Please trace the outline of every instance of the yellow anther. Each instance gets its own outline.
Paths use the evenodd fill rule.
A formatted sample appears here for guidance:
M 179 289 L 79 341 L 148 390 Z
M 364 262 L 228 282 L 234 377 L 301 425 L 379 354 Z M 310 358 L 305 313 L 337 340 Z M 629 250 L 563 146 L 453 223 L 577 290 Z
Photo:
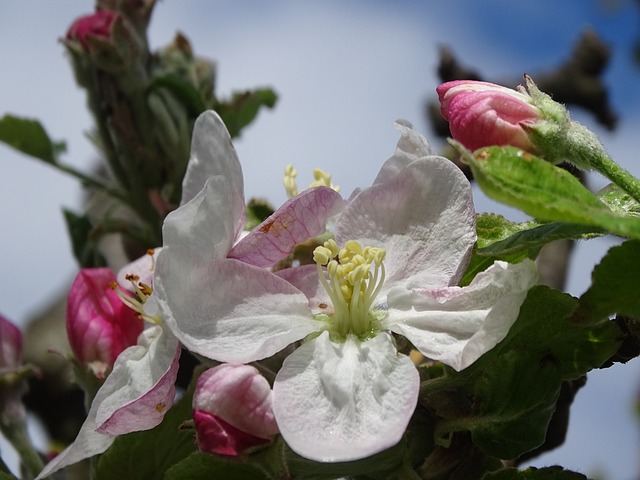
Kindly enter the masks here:
M 322 265 L 326 265 L 333 256 L 331 250 L 323 246 L 319 246 L 314 249 L 313 255 L 313 261 Z
M 283 183 L 285 188 L 286 193 L 288 198 L 292 198 L 298 194 L 296 179 L 297 175 L 297 170 L 289 163 L 285 168 L 285 174 Z
M 296 181 L 297 170 L 289 163 L 285 168 L 285 174 L 283 183 L 288 197 L 289 199 L 299 194 Z M 320 169 L 314 169 L 313 171 L 314 181 L 310 184 L 308 188 L 312 188 L 320 186 L 325 186 L 334 189 L 335 191 L 339 191 L 339 187 L 332 184 L 331 181 L 332 175 Z
M 332 257 L 336 257 L 339 253 L 339 249 L 337 244 L 334 239 L 330 239 L 325 242 L 323 246 L 331 251 L 332 255 Z

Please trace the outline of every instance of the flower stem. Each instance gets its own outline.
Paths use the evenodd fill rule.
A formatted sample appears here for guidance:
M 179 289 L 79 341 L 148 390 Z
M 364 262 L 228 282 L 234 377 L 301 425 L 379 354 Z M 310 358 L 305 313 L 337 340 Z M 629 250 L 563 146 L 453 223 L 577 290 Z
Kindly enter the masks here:
M 26 470 L 26 475 L 24 478 L 30 480 L 36 477 L 39 472 L 44 468 L 44 464 L 40 456 L 33 446 L 28 434 L 25 422 L 21 418 L 20 420 L 4 418 L 0 423 L 0 427 L 3 434 L 16 450 Z
M 603 153 L 598 153 L 592 157 L 590 163 L 593 168 L 605 176 L 625 191 L 640 203 L 640 181 L 613 161 L 610 157 Z

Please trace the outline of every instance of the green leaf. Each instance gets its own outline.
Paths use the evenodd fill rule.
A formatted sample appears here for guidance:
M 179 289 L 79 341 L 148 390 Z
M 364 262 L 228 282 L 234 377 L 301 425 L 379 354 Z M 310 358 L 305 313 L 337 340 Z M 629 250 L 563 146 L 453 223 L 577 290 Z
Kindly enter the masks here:
M 39 121 L 10 115 L 5 115 L 0 121 L 0 140 L 23 153 L 51 164 L 56 164 L 56 151 L 60 151 L 60 144 L 54 144 Z
M 192 117 L 196 117 L 208 108 L 201 94 L 197 88 L 187 81 L 179 76 L 174 74 L 167 74 L 165 75 L 159 75 L 154 77 L 149 84 L 148 91 L 160 88 L 166 88 L 184 105 L 188 112 Z
M 89 268 L 105 266 L 106 262 L 99 250 L 96 242 L 90 237 L 94 227 L 86 214 L 82 216 L 64 208 L 63 212 L 65 221 L 71 242 L 74 255 L 80 266 L 84 268 Z
M 185 421 L 191 418 L 191 395 L 185 394 L 166 414 L 162 423 L 151 430 L 132 433 L 118 437 L 110 448 L 99 458 L 94 475 L 94 480 L 118 480 L 129 479 L 162 480 L 166 472 L 175 464 L 183 460 L 195 451 L 194 430 L 180 429 L 180 425 Z
M 498 215 L 490 214 L 478 215 L 477 225 L 478 239 L 469 265 L 460 283 L 461 286 L 468 285 L 477 274 L 490 266 L 497 260 L 502 260 L 512 263 L 520 262 L 525 258 L 535 259 L 543 246 L 553 241 L 563 239 L 570 239 L 575 240 L 593 238 L 606 233 L 601 229 L 594 227 L 562 222 L 556 222 L 541 224 L 531 221 L 519 223 L 513 223 Z
M 486 368 L 475 383 L 474 394 L 474 407 L 472 415 L 443 421 L 437 427 L 436 434 L 441 438 L 451 432 L 462 430 L 470 430 L 473 442 L 487 455 L 505 459 L 516 458 L 523 453 L 534 449 L 544 442 L 548 424 L 555 409 L 555 405 L 560 391 L 561 379 L 560 369 L 550 361 L 542 362 L 533 353 L 510 351 L 503 355 L 493 358 L 490 368 Z
M 546 161 L 514 147 L 487 147 L 472 153 L 457 143 L 456 145 L 469 165 L 480 188 L 491 198 L 519 209 L 532 216 L 547 221 L 567 222 L 602 228 L 617 235 L 640 239 L 640 219 L 627 215 L 621 215 L 614 212 L 568 172 Z
M 514 468 L 510 468 L 488 473 L 482 477 L 482 480 L 588 480 L 588 477 L 579 473 L 567 470 L 560 466 L 551 466 L 549 467 L 539 468 L 531 467 L 524 470 L 518 470 Z
M 614 184 L 609 184 L 609 185 L 600 190 L 597 195 L 599 199 L 609 207 L 613 211 L 620 214 L 631 214 L 640 215 L 640 204 L 624 190 Z
M 579 325 L 571 321 L 571 315 L 577 304 L 577 300 L 569 295 L 544 286 L 536 286 L 529 293 L 521 308 L 519 317 L 504 340 L 490 354 L 498 356 L 510 350 L 518 352 L 532 352 L 539 360 L 547 359 L 559 366 L 563 379 L 568 380 L 578 378 L 592 369 L 600 366 L 617 351 L 621 338 L 621 331 L 611 322 L 605 322 L 595 325 L 587 326 Z
M 259 111 L 262 107 L 273 108 L 277 100 L 277 95 L 272 89 L 259 89 L 254 91 L 249 91 L 234 93 L 231 99 L 215 106 L 215 110 L 219 113 L 225 124 L 232 138 L 239 136 L 243 128 L 250 124 L 255 118 Z
M 597 322 L 606 318 L 615 313 L 623 314 L 640 319 L 640 241 L 630 240 L 618 246 L 612 247 L 592 272 L 592 286 L 580 297 L 579 306 L 575 314 L 576 321 L 583 323 Z
M 274 480 L 273 477 L 257 465 L 249 463 L 241 463 L 237 461 L 227 460 L 217 456 L 200 452 L 194 452 L 186 458 L 169 469 L 164 477 L 165 480 L 210 480 L 214 479 L 235 480 Z M 139 477 L 122 477 L 125 478 L 151 478 L 150 477 Z

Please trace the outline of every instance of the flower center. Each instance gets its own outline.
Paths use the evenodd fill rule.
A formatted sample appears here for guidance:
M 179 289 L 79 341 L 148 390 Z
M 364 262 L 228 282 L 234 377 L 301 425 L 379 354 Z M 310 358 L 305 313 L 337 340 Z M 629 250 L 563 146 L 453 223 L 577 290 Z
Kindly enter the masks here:
M 334 309 L 332 320 L 332 325 L 335 332 L 342 336 L 351 333 L 359 337 L 370 335 L 375 327 L 375 321 L 381 317 L 372 310 L 372 305 L 382 286 L 385 276 L 385 271 L 383 263 L 386 253 L 384 249 L 368 246 L 363 248 L 361 244 L 353 240 L 347 241 L 344 248 L 338 249 L 337 243 L 332 239 L 315 249 L 313 258 L 316 264 L 320 281 L 331 299 Z M 326 272 L 321 268 L 326 265 Z

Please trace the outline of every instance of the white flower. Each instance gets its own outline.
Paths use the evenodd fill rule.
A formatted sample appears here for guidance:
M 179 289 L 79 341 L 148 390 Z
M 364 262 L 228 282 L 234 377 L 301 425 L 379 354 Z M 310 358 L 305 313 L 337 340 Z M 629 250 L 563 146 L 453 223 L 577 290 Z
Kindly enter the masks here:
M 397 352 L 391 331 L 405 336 L 425 355 L 459 370 L 465 368 L 505 337 L 537 275 L 531 261 L 513 265 L 498 261 L 466 287 L 456 286 L 465 270 L 475 239 L 475 218 L 469 182 L 449 160 L 431 155 L 427 142 L 406 124 L 399 124 L 402 135 L 395 155 L 386 163 L 373 186 L 356 193 L 346 205 L 336 201 L 333 190 L 326 187 L 313 188 L 290 200 L 258 229 L 265 239 L 281 247 L 295 232 L 296 243 L 318 234 L 338 207 L 345 207 L 336 222 L 335 239 L 316 249 L 316 265 L 296 267 L 275 274 L 263 268 L 273 263 L 277 254 L 258 266 L 245 263 L 250 256 L 240 243 L 230 250 L 233 240 L 223 185 L 199 193 L 197 209 L 179 208 L 165 224 L 165 246 L 158 259 L 155 281 L 158 305 L 174 334 L 192 351 L 222 362 L 250 362 L 271 356 L 293 342 L 309 338 L 286 359 L 274 382 L 273 407 L 280 432 L 294 451 L 312 460 L 338 462 L 367 457 L 398 443 L 416 406 L 419 384 L 418 372 L 408 357 Z M 289 252 L 276 247 L 281 259 Z

